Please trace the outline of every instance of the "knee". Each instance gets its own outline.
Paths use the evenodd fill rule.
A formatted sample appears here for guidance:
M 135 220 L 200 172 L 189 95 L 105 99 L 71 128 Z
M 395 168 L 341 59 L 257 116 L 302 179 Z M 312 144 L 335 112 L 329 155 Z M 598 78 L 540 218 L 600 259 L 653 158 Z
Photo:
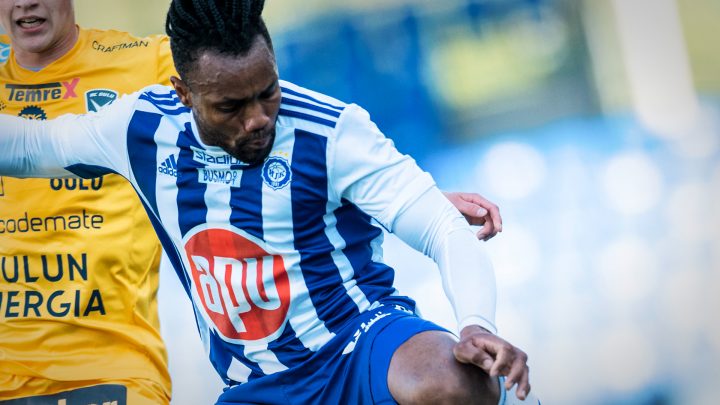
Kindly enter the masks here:
M 412 391 L 413 397 L 409 403 L 416 404 L 457 404 L 468 405 L 472 404 L 489 405 L 497 405 L 499 400 L 498 384 L 496 379 L 491 377 L 476 367 L 457 363 L 439 373 L 434 373 L 416 382 L 415 387 Z
M 474 366 L 459 363 L 452 353 L 452 348 L 455 343 L 452 339 L 443 338 L 437 339 L 432 334 L 418 337 L 413 343 L 431 343 L 429 344 L 420 344 L 421 352 L 405 358 L 394 356 L 391 365 L 389 380 L 391 391 L 396 401 L 401 404 L 457 404 L 468 405 L 472 404 L 491 405 L 497 405 L 499 400 L 499 386 L 496 378 L 492 378 L 480 369 Z M 401 351 L 399 355 L 409 354 Z

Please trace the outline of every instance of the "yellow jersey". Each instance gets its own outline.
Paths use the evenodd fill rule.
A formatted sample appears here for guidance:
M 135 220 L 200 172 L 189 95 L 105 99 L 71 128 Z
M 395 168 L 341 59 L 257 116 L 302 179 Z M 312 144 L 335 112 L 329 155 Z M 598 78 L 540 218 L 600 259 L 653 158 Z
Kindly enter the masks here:
M 144 209 L 131 185 L 117 174 L 94 179 L 20 179 L 0 177 L 0 400 L 57 394 L 59 404 L 63 393 L 75 390 L 92 400 L 96 387 L 118 389 L 128 396 L 115 402 L 131 404 L 169 404 L 171 385 L 167 367 L 167 357 L 160 333 L 156 297 L 159 278 L 160 246 Z M 167 36 L 139 38 L 120 31 L 80 29 L 79 39 L 70 52 L 38 72 L 17 65 L 11 49 L 0 47 L 6 60 L 0 67 L 0 113 L 42 120 L 63 114 L 96 111 L 124 94 L 154 83 L 168 84 L 170 75 L 175 74 Z

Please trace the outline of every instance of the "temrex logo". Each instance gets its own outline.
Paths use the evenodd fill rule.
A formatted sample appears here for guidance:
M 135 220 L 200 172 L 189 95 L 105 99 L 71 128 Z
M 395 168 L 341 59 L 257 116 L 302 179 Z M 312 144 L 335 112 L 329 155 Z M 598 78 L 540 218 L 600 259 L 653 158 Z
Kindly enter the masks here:
M 271 339 L 280 332 L 286 318 L 290 303 L 290 289 L 288 276 L 282 257 L 278 255 L 271 255 L 259 245 L 263 243 L 237 228 L 228 229 L 210 228 L 203 226 L 191 230 L 185 238 L 185 247 L 192 274 L 194 287 L 209 319 L 221 336 L 232 341 L 239 340 L 245 342 Z

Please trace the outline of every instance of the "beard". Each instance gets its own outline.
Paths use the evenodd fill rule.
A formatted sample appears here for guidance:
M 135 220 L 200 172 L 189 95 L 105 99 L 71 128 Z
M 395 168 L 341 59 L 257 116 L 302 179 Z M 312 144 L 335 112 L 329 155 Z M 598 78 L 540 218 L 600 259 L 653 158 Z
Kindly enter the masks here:
M 249 165 L 255 165 L 263 162 L 271 152 L 274 142 L 276 134 L 276 130 L 275 125 L 268 129 L 247 134 L 242 140 L 228 141 L 229 136 L 223 131 L 211 128 L 196 117 L 196 123 L 200 133 L 200 137 L 205 144 L 219 147 L 233 157 Z
M 275 138 L 275 127 L 268 130 L 251 134 L 249 139 L 240 142 L 236 142 L 231 146 L 220 145 L 220 147 L 232 156 L 249 165 L 255 165 L 263 162 L 268 156 L 272 150 Z

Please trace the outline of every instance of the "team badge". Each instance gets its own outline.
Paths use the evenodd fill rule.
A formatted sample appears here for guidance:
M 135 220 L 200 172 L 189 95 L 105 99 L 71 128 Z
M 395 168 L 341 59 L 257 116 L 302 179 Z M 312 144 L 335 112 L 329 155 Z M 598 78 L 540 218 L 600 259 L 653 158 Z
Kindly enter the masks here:
M 2 43 L 0 43 L 0 63 L 2 63 L 6 62 L 10 55 L 10 45 Z
M 291 181 L 292 173 L 290 166 L 287 160 L 278 156 L 272 156 L 265 161 L 262 171 L 262 175 L 264 183 L 273 189 L 277 190 L 286 186 Z
M 46 120 L 47 116 L 44 110 L 39 107 L 34 105 L 30 105 L 22 109 L 18 115 L 20 117 L 33 120 Z
M 270 341 L 276 338 L 282 332 L 288 313 L 291 299 L 289 278 L 285 264 L 281 255 L 270 253 L 264 242 L 231 225 L 224 228 L 210 228 L 205 225 L 201 225 L 188 232 L 184 239 L 186 256 L 193 282 L 194 293 L 198 298 L 207 320 L 224 340 L 244 344 L 249 342 Z
M 112 90 L 106 89 L 94 89 L 86 92 L 85 95 L 86 107 L 88 112 L 97 112 L 103 107 L 110 104 L 118 98 L 118 93 Z

